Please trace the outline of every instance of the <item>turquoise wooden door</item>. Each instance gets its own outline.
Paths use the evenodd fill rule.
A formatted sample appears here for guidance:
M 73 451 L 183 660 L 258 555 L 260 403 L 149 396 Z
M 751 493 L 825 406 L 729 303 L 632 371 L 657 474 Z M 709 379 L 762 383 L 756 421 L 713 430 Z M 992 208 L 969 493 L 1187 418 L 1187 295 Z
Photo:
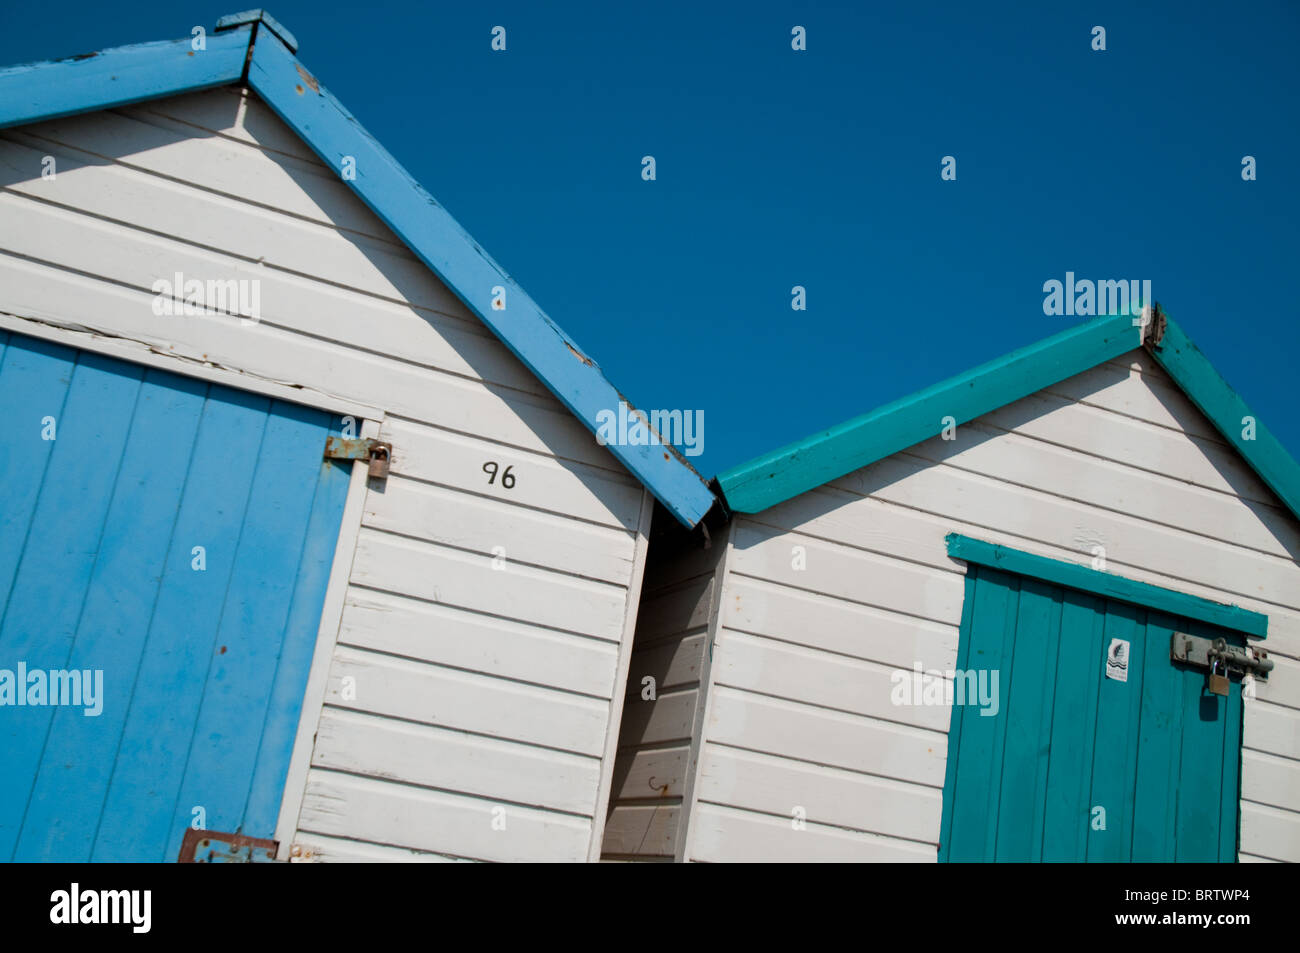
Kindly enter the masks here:
M 324 442 L 336 423 L 329 414 L 0 331 L 0 619 L 0 860 L 174 861 L 185 829 L 191 825 L 265 838 L 273 835 L 350 475 L 345 467 L 322 459 Z M 26 673 L 63 672 L 58 705 L 49 676 L 44 704 L 35 684 L 17 685 L 19 667 Z M 81 705 L 70 687 L 71 672 L 81 673 Z
M 1240 683 L 1233 681 L 1228 698 L 1208 694 L 1205 672 L 1174 665 L 1168 657 L 1174 630 L 1244 644 L 1241 636 L 1228 630 L 973 564 L 968 569 L 958 668 L 997 671 L 1001 701 L 996 716 L 981 715 L 978 707 L 953 706 L 939 859 L 950 861 L 1236 861 L 1242 702 Z M 1127 682 L 1105 677 L 1106 659 L 1113 639 L 1129 643 Z

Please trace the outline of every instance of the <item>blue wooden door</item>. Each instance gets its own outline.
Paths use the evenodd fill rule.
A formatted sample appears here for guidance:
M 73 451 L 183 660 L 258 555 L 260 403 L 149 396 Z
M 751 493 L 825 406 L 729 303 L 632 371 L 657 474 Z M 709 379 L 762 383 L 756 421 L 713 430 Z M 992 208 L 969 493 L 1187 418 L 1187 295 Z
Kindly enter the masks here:
M 188 826 L 270 838 L 274 832 L 349 479 L 348 466 L 322 460 L 325 439 L 338 428 L 327 413 L 0 331 L 0 750 L 0 858 L 22 861 L 174 861 Z M 52 672 L 62 681 L 58 696 L 48 675 L 44 705 L 33 673 Z M 83 678 L 78 700 L 72 672 Z M 15 684 L 21 664 L 28 684 Z
M 978 707 L 953 705 L 939 859 L 951 861 L 1236 861 L 1242 702 L 1240 683 L 1232 682 L 1227 698 L 1208 693 L 1205 672 L 1171 663 L 1169 645 L 1175 630 L 1243 645 L 1238 633 L 973 564 L 968 569 L 958 669 L 999 671 L 998 714 L 982 716 Z M 1114 638 L 1130 645 L 1127 682 L 1105 677 L 1105 661 Z

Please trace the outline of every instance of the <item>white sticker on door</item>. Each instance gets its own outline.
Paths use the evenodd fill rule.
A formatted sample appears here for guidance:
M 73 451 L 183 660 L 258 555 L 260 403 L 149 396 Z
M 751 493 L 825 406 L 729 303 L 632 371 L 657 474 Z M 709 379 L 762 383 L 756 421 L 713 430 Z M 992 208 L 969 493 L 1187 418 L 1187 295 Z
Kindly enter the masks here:
M 1130 652 L 1130 642 L 1116 638 L 1111 641 L 1106 660 L 1105 673 L 1106 677 L 1123 682 L 1127 682 Z

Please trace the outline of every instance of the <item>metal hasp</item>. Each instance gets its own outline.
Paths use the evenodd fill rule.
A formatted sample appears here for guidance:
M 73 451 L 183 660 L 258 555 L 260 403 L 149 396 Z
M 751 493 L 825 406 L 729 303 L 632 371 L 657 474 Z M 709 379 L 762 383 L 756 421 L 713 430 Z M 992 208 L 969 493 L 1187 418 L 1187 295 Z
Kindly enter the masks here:
M 1228 645 L 1223 638 L 1209 639 L 1175 631 L 1171 636 L 1170 651 L 1171 660 L 1207 670 L 1212 680 L 1220 678 L 1226 679 L 1233 674 L 1239 678 L 1248 672 L 1261 681 L 1266 681 L 1275 664 L 1266 651 L 1252 644 L 1244 648 Z
M 182 863 L 273 863 L 278 846 L 278 841 L 249 837 L 239 834 L 225 833 L 191 828 L 185 831 L 178 861 Z
M 368 461 L 369 465 L 368 476 L 382 479 L 388 476 L 392 448 L 390 443 L 382 442 L 368 438 L 345 438 L 332 436 L 327 438 L 324 454 L 325 459 L 356 460 Z

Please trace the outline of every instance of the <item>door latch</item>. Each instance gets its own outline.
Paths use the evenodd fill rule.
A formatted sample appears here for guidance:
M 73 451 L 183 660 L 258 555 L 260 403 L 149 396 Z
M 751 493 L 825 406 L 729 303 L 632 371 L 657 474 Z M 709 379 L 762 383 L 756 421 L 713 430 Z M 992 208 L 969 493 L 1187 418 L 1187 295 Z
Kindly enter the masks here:
M 1174 631 L 1171 637 L 1170 660 L 1207 670 L 1208 688 L 1213 695 L 1228 696 L 1231 676 L 1241 677 L 1248 674 L 1261 681 L 1267 681 L 1269 672 L 1273 669 L 1274 663 L 1265 650 L 1253 644 L 1242 647 L 1228 645 L 1224 638 L 1209 639 Z
M 184 833 L 182 845 L 178 858 L 179 863 L 274 863 L 279 842 L 270 839 L 252 838 L 245 835 L 187 828 Z
M 347 438 L 331 436 L 327 438 L 324 455 L 325 459 L 360 460 L 368 462 L 368 476 L 384 480 L 388 475 L 392 448 L 391 443 L 383 442 L 368 438 Z

